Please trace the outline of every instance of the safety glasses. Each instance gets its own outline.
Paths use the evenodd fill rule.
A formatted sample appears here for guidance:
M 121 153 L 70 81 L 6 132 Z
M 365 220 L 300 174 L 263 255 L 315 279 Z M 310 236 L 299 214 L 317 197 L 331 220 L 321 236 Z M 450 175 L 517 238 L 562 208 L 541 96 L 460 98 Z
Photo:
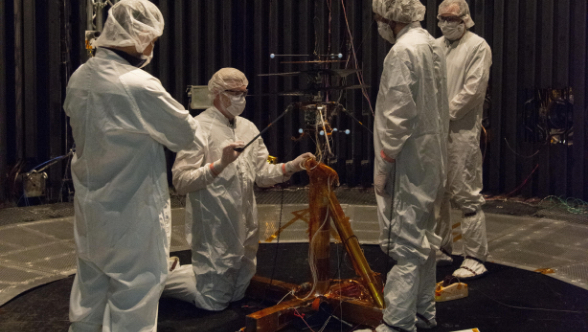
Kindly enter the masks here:
M 227 94 L 232 96 L 239 97 L 243 96 L 243 97 L 247 96 L 248 92 L 248 89 L 244 89 L 246 90 L 224 90 L 223 92 Z
M 451 23 L 455 22 L 458 23 L 462 23 L 463 21 L 460 17 L 456 16 L 443 16 L 439 18 L 439 22 L 444 23 Z

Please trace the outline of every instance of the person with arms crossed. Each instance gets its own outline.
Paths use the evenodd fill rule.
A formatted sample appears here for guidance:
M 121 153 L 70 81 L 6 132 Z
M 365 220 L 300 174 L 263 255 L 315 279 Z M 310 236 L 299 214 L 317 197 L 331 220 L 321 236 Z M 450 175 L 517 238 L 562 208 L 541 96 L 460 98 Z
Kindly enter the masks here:
M 459 268 L 452 275 L 464 280 L 480 277 L 488 272 L 484 264 L 488 256 L 485 215 L 481 207 L 485 201 L 481 194 L 482 186 L 482 154 L 479 146 L 483 113 L 483 106 L 489 79 L 492 60 L 491 49 L 484 39 L 469 30 L 474 24 L 470 16 L 468 4 L 463 0 L 444 0 L 439 7 L 438 24 L 444 35 L 436 40 L 438 47 L 442 48 L 446 56 L 450 123 L 448 142 L 448 166 L 447 189 L 441 208 L 440 217 L 437 227 L 437 232 L 442 238 L 441 248 L 437 253 L 437 265 L 447 265 L 452 263 L 453 238 L 452 234 L 453 224 L 450 212 L 452 202 L 461 212 L 463 217 L 460 224 L 465 259 Z

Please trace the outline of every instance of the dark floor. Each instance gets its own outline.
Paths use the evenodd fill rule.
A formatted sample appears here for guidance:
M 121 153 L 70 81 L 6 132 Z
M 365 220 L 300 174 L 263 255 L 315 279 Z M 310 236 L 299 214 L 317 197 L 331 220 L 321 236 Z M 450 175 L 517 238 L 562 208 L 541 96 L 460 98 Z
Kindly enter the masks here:
M 511 331 L 532 332 L 588 331 L 588 291 L 540 274 L 493 264 L 486 264 L 491 272 L 486 278 L 470 282 L 470 296 L 464 299 L 437 304 L 439 327 L 433 331 L 446 332 L 476 327 L 482 332 Z M 38 332 L 51 331 L 68 331 L 68 303 L 70 289 L 74 276 L 34 289 L 19 296 L 0 308 L 0 331 Z M 245 315 L 264 307 L 259 301 L 247 300 L 232 304 L 226 311 L 215 313 L 197 309 L 186 303 L 170 299 L 162 299 L 160 303 L 158 332 L 182 331 L 217 332 L 234 332 L 245 325 Z M 309 279 L 307 264 L 307 244 L 261 244 L 258 255 L 259 263 L 258 274 L 293 283 L 301 283 Z M 348 259 L 342 253 L 341 245 L 333 245 L 331 254 L 333 278 L 353 276 Z M 363 250 L 374 271 L 384 272 L 393 265 L 376 246 L 365 245 Z M 457 256 L 453 266 L 438 269 L 437 279 L 440 280 L 459 266 L 460 260 Z M 325 331 L 352 331 L 350 327 L 332 321 Z M 184 264 L 189 261 L 189 251 L 176 253 Z M 302 327 L 291 327 L 284 331 L 300 331 Z M 313 330 L 318 331 L 321 326 L 315 326 Z

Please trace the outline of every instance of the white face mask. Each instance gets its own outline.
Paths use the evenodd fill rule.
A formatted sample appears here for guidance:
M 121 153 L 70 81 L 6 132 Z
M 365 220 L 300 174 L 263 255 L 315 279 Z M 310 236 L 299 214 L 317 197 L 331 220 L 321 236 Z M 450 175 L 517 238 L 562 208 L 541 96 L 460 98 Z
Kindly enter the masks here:
M 393 44 L 396 42 L 396 38 L 392 29 L 389 24 L 383 23 L 385 22 L 379 22 L 378 20 L 378 32 L 382 38 Z
M 141 54 L 140 58 L 145 61 L 138 67 L 139 69 L 143 68 L 148 65 L 151 61 L 153 57 L 154 53 L 154 45 L 155 44 L 151 43 L 152 47 L 152 51 L 151 51 L 150 55 L 147 55 Z
M 228 97 L 231 103 L 230 106 L 226 107 L 226 111 L 230 113 L 231 115 L 236 116 L 241 115 L 244 110 L 246 105 L 246 101 L 245 96 L 241 95 L 242 96 L 234 96 L 224 93 L 223 94 L 227 97 Z
M 465 30 L 465 23 L 452 22 L 448 22 L 440 21 L 441 22 L 437 23 L 446 39 L 453 41 L 460 39 L 464 34 Z

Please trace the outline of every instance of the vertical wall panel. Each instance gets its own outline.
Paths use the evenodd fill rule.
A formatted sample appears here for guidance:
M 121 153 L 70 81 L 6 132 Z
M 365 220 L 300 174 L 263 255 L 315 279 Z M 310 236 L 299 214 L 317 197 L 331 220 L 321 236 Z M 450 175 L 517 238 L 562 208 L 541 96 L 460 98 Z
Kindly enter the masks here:
M 570 189 L 568 195 L 574 197 L 584 197 L 588 186 L 584 171 L 588 166 L 588 147 L 586 144 L 586 125 L 588 116 L 586 113 L 588 110 L 586 97 L 588 94 L 587 87 L 587 75 L 582 75 L 577 73 L 586 73 L 588 57 L 587 48 L 580 45 L 585 45 L 588 38 L 587 28 L 588 24 L 587 16 L 588 8 L 586 0 L 573 0 L 571 4 L 571 13 L 570 46 L 572 44 L 570 62 L 570 85 L 573 89 L 574 93 L 574 137 L 572 151 L 572 157 L 570 171 L 572 175 L 569 179 Z
M 475 3 L 474 11 L 471 12 L 471 16 L 475 23 L 475 33 L 483 37 L 486 37 L 486 29 L 485 20 L 487 17 L 485 10 L 486 8 L 486 4 L 487 0 L 476 0 Z
M 270 1 L 269 16 L 269 20 L 264 28 L 269 30 L 269 47 L 270 53 L 280 54 L 280 31 L 282 26 L 279 22 L 279 11 L 283 1 Z M 265 118 L 266 125 L 272 122 L 278 115 L 278 97 L 274 95 L 263 101 L 264 102 L 269 101 L 268 108 L 257 109 L 256 111 L 261 112 Z M 266 135 L 265 142 L 270 151 L 276 151 L 279 149 L 278 138 L 278 126 L 273 126 L 268 131 L 268 135 Z M 279 77 L 273 76 L 269 78 L 269 93 L 275 94 L 280 91 L 278 86 L 279 82 Z M 269 73 L 274 73 L 279 72 L 278 67 L 278 63 L 284 59 L 279 57 L 269 61 Z M 263 56 L 268 57 L 268 53 Z
M 38 84 L 36 75 L 37 71 L 37 56 L 36 19 L 35 15 L 37 6 L 33 0 L 23 0 L 22 4 L 23 36 L 23 72 L 24 76 L 23 84 L 26 87 L 22 93 L 24 98 L 23 103 L 24 106 L 23 111 L 24 119 L 26 119 L 23 124 L 24 130 L 24 157 L 37 162 L 37 135 L 38 118 L 37 113 L 37 86 Z
M 167 23 L 164 29 L 163 34 L 158 40 L 156 45 L 158 53 L 157 59 L 154 59 L 157 63 L 158 70 L 156 74 L 163 86 L 167 89 L 170 94 L 174 95 L 174 89 L 172 76 L 173 72 L 173 59 L 170 53 L 173 49 L 173 37 L 174 31 L 173 26 L 172 7 L 171 9 L 172 1 L 170 0 L 159 0 L 159 8 L 163 15 L 166 23 Z M 153 65 L 148 65 L 149 67 Z
M 536 0 L 521 0 L 520 16 L 519 49 L 518 63 L 520 76 L 517 89 L 517 113 L 521 114 L 526 97 L 524 91 L 528 89 L 532 89 L 536 88 L 535 77 L 536 71 L 533 65 L 526 64 L 536 64 L 536 50 L 537 26 L 533 23 L 537 22 L 537 4 Z M 537 157 L 532 158 L 518 158 L 517 162 L 521 165 L 516 179 L 523 179 L 531 174 L 537 163 Z M 537 147 L 535 143 L 520 142 L 517 149 L 522 155 L 527 156 L 532 155 Z M 518 192 L 527 197 L 532 196 L 536 175 Z M 517 122 L 518 131 L 521 132 L 521 128 L 523 123 L 522 118 L 518 118 Z
M 174 83 L 175 87 L 173 90 L 173 94 L 174 98 L 184 105 L 187 105 L 187 99 L 185 91 L 186 87 L 185 79 L 186 67 L 187 61 L 184 61 L 185 57 L 185 51 L 188 46 L 186 42 L 188 40 L 185 37 L 188 32 L 185 27 L 189 25 L 187 23 L 184 19 L 185 7 L 185 0 L 175 0 L 173 9 L 174 13 L 174 20 L 172 24 L 168 29 L 173 30 L 173 38 L 174 50 L 173 54 L 174 64 Z
M 372 85 L 372 82 L 379 81 L 380 78 L 377 72 L 377 66 L 378 56 L 377 49 L 373 44 L 378 42 L 378 39 L 372 38 L 367 40 L 362 39 L 363 47 L 361 48 L 362 54 L 362 61 L 360 66 L 363 74 L 364 84 L 371 86 L 366 91 L 369 98 L 369 102 L 359 90 L 356 93 L 362 101 L 361 108 L 362 112 L 361 122 L 369 128 L 373 128 L 373 118 L 372 110 L 375 111 L 375 104 L 376 98 L 372 98 L 370 92 L 377 91 L 376 87 Z M 361 184 L 365 186 L 373 184 L 373 168 L 374 150 L 373 135 L 362 126 L 356 125 L 357 130 L 359 130 L 363 138 L 362 169 Z M 368 32 L 374 27 L 373 12 L 369 2 L 362 2 L 362 21 L 361 30 L 362 38 L 365 38 Z M 374 37 L 370 32 L 369 36 Z
M 183 46 L 188 48 L 189 54 L 188 60 L 187 62 L 190 70 L 190 74 L 188 82 L 189 85 L 206 85 L 208 81 L 204 79 L 203 71 L 204 45 L 202 35 L 203 35 L 202 16 L 202 1 L 188 1 L 189 7 L 188 11 L 189 13 L 189 24 L 187 25 L 189 28 L 189 45 Z
M 232 23 L 233 19 L 232 14 L 232 0 L 222 0 L 222 7 L 220 8 L 222 20 L 222 29 L 219 41 L 223 41 L 220 43 L 222 46 L 222 65 L 218 68 L 227 67 L 232 67 L 231 63 L 232 61 L 231 55 L 232 37 L 233 37 L 232 30 Z
M 313 0 L 300 0 L 296 2 L 299 4 L 298 9 L 298 13 L 309 13 L 306 15 L 298 15 L 298 23 L 299 39 L 298 41 L 300 54 L 311 54 L 313 47 L 313 31 L 312 27 L 313 15 Z M 298 153 L 302 152 L 311 151 L 312 147 L 312 144 L 308 138 L 304 138 L 298 144 L 297 151 Z M 299 180 L 302 185 L 308 184 L 308 176 L 299 172 L 296 176 L 295 180 Z M 304 115 L 301 111 L 298 115 L 298 120 L 297 124 L 304 124 Z M 306 82 L 299 80 L 299 87 L 304 88 L 306 87 Z
M 7 116 L 7 80 L 6 74 L 7 72 L 7 60 L 5 52 L 10 49 L 7 46 L 6 19 L 7 15 L 5 2 L 1 0 L 0 5 L 0 202 L 3 202 L 6 198 L 7 193 L 6 188 L 7 188 L 6 183 L 7 180 L 4 175 L 7 170 L 7 131 L 7 122 L 6 124 Z
M 14 63 L 15 73 L 14 77 L 15 93 L 15 112 L 14 116 L 15 132 L 15 159 L 19 160 L 25 158 L 24 154 L 25 148 L 24 143 L 25 139 L 24 122 L 24 90 L 25 85 L 24 78 L 24 56 L 23 19 L 23 0 L 14 0 Z
M 538 33 L 541 37 L 539 39 L 538 62 L 536 69 L 538 73 L 538 88 L 546 89 L 552 86 L 553 76 L 553 71 L 552 66 L 553 62 L 554 38 L 554 0 L 545 0 L 540 2 L 540 11 L 539 22 L 543 22 L 538 26 Z M 536 195 L 540 197 L 544 197 L 548 195 L 552 192 L 550 188 L 551 174 L 550 159 L 550 151 L 549 147 L 540 147 L 541 150 L 537 157 L 539 161 L 538 178 Z
M 438 8 L 437 1 L 435 0 L 428 0 L 424 3 L 426 7 L 426 14 L 424 27 L 431 35 L 435 36 L 435 33 L 437 28 L 437 24 L 438 22 L 436 17 L 438 12 Z
M 519 69 L 517 61 L 505 61 L 504 71 L 504 89 L 503 94 L 504 98 L 503 103 L 504 115 L 502 123 L 502 127 L 504 132 L 503 137 L 507 140 L 511 147 L 516 147 L 518 145 L 516 133 L 517 129 L 518 86 Z M 517 59 L 519 55 L 518 47 L 519 43 L 518 33 L 519 29 L 519 8 L 520 0 L 507 0 L 505 4 L 505 41 L 504 50 L 507 58 Z M 503 172 L 505 191 L 509 192 L 517 186 L 518 165 L 516 155 L 509 150 L 502 159 L 503 165 Z
M 492 128 L 491 131 L 493 139 L 489 145 L 486 157 L 489 161 L 490 168 L 484 171 L 489 173 L 488 179 L 494 179 L 486 186 L 489 191 L 494 192 L 501 192 L 503 189 L 502 181 L 497 181 L 496 179 L 501 179 L 502 171 L 502 164 L 501 159 L 503 151 L 502 146 L 502 111 L 503 72 L 505 55 L 504 42 L 504 30 L 505 0 L 495 0 L 494 5 L 494 11 L 493 48 L 493 64 L 491 70 L 491 79 L 490 84 L 492 100 L 492 108 L 489 115 Z
M 351 150 L 347 155 L 348 159 L 346 161 L 347 183 L 352 186 L 358 185 L 361 173 L 361 165 L 362 151 L 364 148 L 361 129 L 355 121 L 350 121 L 350 127 L 351 133 L 347 139 L 350 140 Z M 345 4 L 347 11 L 349 23 L 352 35 L 352 43 L 357 48 L 362 37 L 360 28 L 361 24 L 361 10 L 357 10 L 357 5 L 355 1 L 346 0 Z M 352 90 L 346 93 L 347 109 L 358 119 L 362 119 L 362 114 L 361 106 L 362 104 L 361 96 L 356 93 Z M 360 84 L 354 76 L 350 76 L 349 84 Z M 362 65 L 361 53 L 357 53 L 357 60 L 360 66 Z
M 205 37 L 204 41 L 206 46 L 204 62 L 205 60 L 205 77 L 209 78 L 217 71 L 221 68 L 222 57 L 219 50 L 222 44 L 222 36 L 218 33 L 221 29 L 222 20 L 218 19 L 222 17 L 222 13 L 218 12 L 220 5 L 218 4 L 222 1 L 205 1 L 204 14 L 205 12 L 205 27 L 204 31 Z
M 588 183 L 588 151 L 588 132 L 588 69 L 586 69 L 583 76 L 585 77 L 585 83 L 584 104 L 579 112 L 583 113 L 584 121 L 575 126 L 583 126 L 584 134 L 584 164 L 584 184 Z M 587 36 L 584 42 L 585 46 L 585 51 L 588 56 L 588 27 L 585 32 Z M 584 185 L 584 200 L 588 200 L 588 186 Z M 576 72 L 576 75 L 582 75 L 582 72 Z M 581 40 L 579 44 L 581 48 Z M 577 174 L 574 172 L 573 176 Z M 579 108 L 575 108 L 576 111 Z M 588 22 L 586 25 L 588 26 Z
M 50 158 L 55 158 L 64 154 L 64 113 L 62 110 L 62 100 L 63 90 L 62 81 L 63 65 L 51 65 L 63 63 L 62 58 L 62 47 L 53 47 L 57 45 L 63 45 L 63 9 L 64 3 L 61 1 L 48 1 L 47 6 L 46 17 L 48 21 L 47 37 L 44 40 L 44 47 L 47 58 L 47 75 L 46 80 L 43 85 L 43 89 L 47 89 L 48 99 L 38 101 L 45 106 L 45 111 L 49 114 L 44 118 L 48 118 L 49 126 L 44 133 L 46 136 L 42 138 L 42 142 L 49 143 L 49 152 L 47 156 Z M 48 199 L 56 199 L 59 197 L 59 191 L 63 174 L 63 163 L 60 161 L 47 170 L 49 176 L 48 187 Z M 38 109 L 43 109 L 40 104 Z
M 262 0 L 254 0 L 254 12 L 252 17 L 255 17 L 252 23 L 254 27 L 253 47 L 254 59 L 254 67 L 261 71 L 258 73 L 267 73 L 267 68 L 264 64 L 264 57 L 269 58 L 267 47 L 264 36 L 268 29 L 266 28 L 267 23 L 264 24 L 264 11 L 267 7 L 264 5 Z M 250 82 L 254 82 L 253 89 L 254 94 L 257 95 L 254 99 L 254 103 L 252 106 L 256 109 L 260 109 L 266 98 L 259 96 L 266 91 L 261 86 L 267 86 L 268 79 L 263 77 L 255 76 Z M 249 111 L 250 118 L 261 128 L 265 127 L 262 112 L 253 112 L 253 114 Z
M 293 142 L 291 139 L 294 135 L 293 125 L 299 127 L 297 120 L 297 115 L 291 112 L 284 117 L 284 120 L 279 124 L 283 129 L 278 141 L 280 141 L 279 148 L 269 152 L 275 154 L 279 151 L 282 151 L 282 161 L 286 162 L 296 156 L 293 153 Z M 282 28 L 286 31 L 295 31 L 296 27 L 294 24 L 293 10 L 295 5 L 293 0 L 287 0 L 282 2 L 283 6 L 280 11 L 281 15 Z M 296 36 L 292 33 L 287 33 L 283 32 L 281 40 L 282 47 L 280 51 L 284 54 L 290 54 L 299 53 L 295 46 L 295 42 Z M 283 90 L 287 91 L 295 89 L 293 77 L 283 77 L 278 79 L 282 82 Z M 281 98 L 281 103 L 278 104 L 278 114 L 281 114 L 287 105 L 294 101 L 294 98 L 288 97 L 286 98 Z M 290 72 L 296 69 L 292 64 L 280 65 L 281 70 L 285 72 Z M 292 58 L 292 60 L 300 60 L 300 58 Z
M 554 10 L 554 55 L 552 67 L 553 73 L 553 79 L 551 87 L 558 89 L 562 89 L 569 86 L 570 62 L 570 0 L 556 0 Z M 569 150 L 568 145 L 558 144 L 550 146 L 550 164 L 552 171 L 550 176 L 551 190 L 555 195 L 566 197 L 568 189 L 568 164 Z

